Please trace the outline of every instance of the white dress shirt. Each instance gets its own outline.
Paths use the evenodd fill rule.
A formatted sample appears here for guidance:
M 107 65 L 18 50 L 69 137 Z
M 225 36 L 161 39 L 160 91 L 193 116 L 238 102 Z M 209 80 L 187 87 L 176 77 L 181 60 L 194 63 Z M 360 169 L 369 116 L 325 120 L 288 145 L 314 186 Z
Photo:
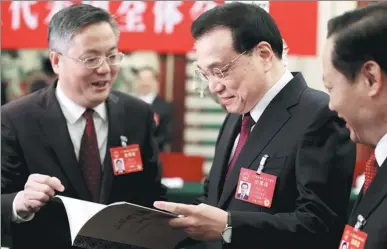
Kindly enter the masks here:
M 79 159 L 79 153 L 81 144 L 81 140 L 85 129 L 86 124 L 86 120 L 82 116 L 86 109 L 86 108 L 81 106 L 77 104 L 65 95 L 61 87 L 60 81 L 58 83 L 55 94 L 60 106 L 60 108 L 66 120 L 69 133 L 74 149 L 75 154 L 77 159 Z M 99 151 L 100 153 L 101 167 L 103 167 L 103 163 L 105 156 L 107 146 L 108 128 L 108 120 L 106 107 L 106 103 L 102 103 L 94 108 L 93 119 L 97 137 Z M 34 217 L 34 214 L 24 219 L 17 215 L 15 208 L 15 202 L 13 202 L 13 211 L 12 220 L 17 223 L 29 221 Z M 23 194 L 20 191 L 17 195 Z
M 140 96 L 137 97 L 139 98 L 145 102 L 149 104 L 152 104 L 154 101 L 157 95 L 158 94 L 152 93 L 146 95 Z
M 253 120 L 257 123 L 259 119 L 267 107 L 270 103 L 275 97 L 293 78 L 293 76 L 291 72 L 287 69 L 286 69 L 283 75 L 278 82 L 269 89 L 263 97 L 254 107 L 250 112 L 250 114 Z M 239 139 L 239 135 L 238 135 L 234 143 L 231 154 L 229 158 L 229 162 L 230 162 L 235 152 Z M 255 127 L 255 126 L 256 125 L 252 126 L 251 130 Z
M 56 96 L 67 123 L 68 128 L 70 137 L 74 147 L 74 151 L 77 159 L 79 159 L 79 153 L 81 144 L 81 140 L 83 135 L 86 124 L 86 120 L 82 116 L 86 109 L 86 108 L 79 105 L 74 102 L 69 98 L 65 95 L 60 86 L 60 82 L 59 81 L 56 91 Z M 106 103 L 102 103 L 94 108 L 93 118 L 94 124 L 97 136 L 98 146 L 100 154 L 101 166 L 104 160 L 106 151 L 107 144 L 108 128 L 108 120 L 106 107 Z
M 385 161 L 387 157 L 387 132 L 378 143 L 376 146 L 375 150 L 375 154 L 376 160 L 380 168 Z

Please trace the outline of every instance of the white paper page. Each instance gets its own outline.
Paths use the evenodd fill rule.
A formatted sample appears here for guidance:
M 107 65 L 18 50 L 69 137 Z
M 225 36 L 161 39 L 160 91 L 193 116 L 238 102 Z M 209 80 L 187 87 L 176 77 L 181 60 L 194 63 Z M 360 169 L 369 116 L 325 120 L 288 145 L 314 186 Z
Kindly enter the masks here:
M 95 203 L 67 197 L 58 195 L 53 197 L 61 199 L 66 210 L 69 222 L 72 243 L 73 243 L 78 233 L 85 223 L 93 216 L 104 208 L 106 207 L 106 205 Z
M 186 238 L 186 235 L 182 229 L 175 229 L 168 225 L 168 221 L 177 216 L 158 210 L 144 207 L 129 203 L 119 202 L 110 205 L 97 214 L 86 223 L 78 235 L 104 241 L 109 241 L 126 245 L 130 245 L 152 249 L 167 249 L 174 248 L 180 242 Z

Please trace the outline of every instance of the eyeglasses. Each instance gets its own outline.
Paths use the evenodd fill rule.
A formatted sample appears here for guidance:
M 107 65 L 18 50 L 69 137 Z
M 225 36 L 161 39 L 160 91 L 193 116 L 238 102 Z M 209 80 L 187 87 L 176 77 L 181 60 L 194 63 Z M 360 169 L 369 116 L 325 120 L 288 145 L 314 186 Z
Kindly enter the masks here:
M 66 56 L 66 57 L 76 61 L 84 63 L 85 67 L 89 69 L 94 69 L 100 67 L 105 60 L 106 60 L 109 65 L 112 66 L 117 66 L 122 62 L 124 58 L 124 54 L 120 52 L 119 53 L 115 53 L 108 56 L 95 56 L 83 59 L 79 59 L 70 57 L 61 53 L 59 54 Z
M 204 72 L 200 69 L 196 69 L 195 72 L 195 74 L 198 80 L 202 82 L 208 82 L 210 77 L 214 77 L 218 79 L 223 79 L 227 70 L 232 64 L 233 63 L 243 55 L 249 51 L 250 50 L 247 50 L 242 53 L 238 55 L 234 58 L 226 65 L 219 69 L 220 68 L 214 68 L 211 70 L 209 70 L 209 73 Z
M 242 53 L 238 55 L 234 58 L 226 65 L 219 69 L 220 68 L 214 68 L 207 73 L 202 71 L 201 69 L 196 69 L 195 71 L 195 75 L 196 77 L 194 81 L 193 90 L 195 91 L 199 90 L 201 99 L 204 95 L 209 96 L 217 102 L 216 97 L 214 96 L 209 92 L 208 85 L 210 77 L 214 77 L 217 79 L 223 79 L 225 76 L 225 74 L 230 66 L 239 58 L 246 53 L 250 51 L 251 50 L 247 50 Z M 199 84 L 199 87 L 196 85 Z

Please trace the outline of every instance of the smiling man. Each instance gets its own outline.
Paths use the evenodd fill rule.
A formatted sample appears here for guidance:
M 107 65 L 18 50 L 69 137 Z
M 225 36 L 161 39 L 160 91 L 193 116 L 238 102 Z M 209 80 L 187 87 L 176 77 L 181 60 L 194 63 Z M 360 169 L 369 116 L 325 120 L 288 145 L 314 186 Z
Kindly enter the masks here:
M 353 227 L 358 226 L 360 232 L 354 233 L 355 239 L 361 238 L 365 240 L 359 248 L 370 249 L 387 248 L 387 131 L 387 51 L 386 47 L 387 41 L 387 3 L 384 2 L 357 9 L 334 18 L 328 23 L 328 37 L 325 47 L 323 61 L 323 77 L 325 86 L 329 92 L 330 98 L 329 107 L 340 115 L 347 123 L 353 141 L 376 148 L 366 164 L 364 185 L 355 204 L 348 224 Z M 347 235 L 352 233 L 348 227 Z
M 70 6 L 61 10 L 54 15 L 49 24 L 49 39 L 50 59 L 53 69 L 58 76 L 58 81 L 46 88 L 4 106 L 1 110 L 2 139 L 1 154 L 2 228 L 13 237 L 13 248 L 70 248 L 71 244 L 67 218 L 64 212 L 54 203 L 48 202 L 55 193 L 74 198 L 106 204 L 119 201 L 126 201 L 151 207 L 155 200 L 164 200 L 165 190 L 161 184 L 157 145 L 153 136 L 155 128 L 152 111 L 147 104 L 135 98 L 112 90 L 112 85 L 116 79 L 123 56 L 119 51 L 117 45 L 119 34 L 117 24 L 108 12 L 90 5 L 79 4 Z M 136 171 L 115 173 L 113 159 L 125 157 L 121 144 L 131 145 L 131 150 L 141 154 L 141 162 L 136 162 Z
M 267 12 L 255 5 L 240 3 L 232 3 L 216 7 L 204 13 L 193 22 L 191 31 L 195 41 L 198 69 L 197 73 L 228 112 L 218 136 L 212 168 L 205 185 L 205 195 L 197 201 L 199 205 L 187 205 L 174 203 L 156 202 L 156 207 L 181 214 L 183 217 L 172 220 L 170 225 L 185 228 L 191 238 L 207 241 L 208 248 L 267 248 L 296 249 L 337 248 L 345 221 L 355 162 L 355 145 L 351 142 L 344 122 L 328 108 L 328 94 L 309 88 L 301 73 L 292 73 L 287 70 L 282 60 L 283 48 L 283 40 L 276 24 Z M 238 198 L 238 187 L 243 181 L 250 184 L 248 198 Z

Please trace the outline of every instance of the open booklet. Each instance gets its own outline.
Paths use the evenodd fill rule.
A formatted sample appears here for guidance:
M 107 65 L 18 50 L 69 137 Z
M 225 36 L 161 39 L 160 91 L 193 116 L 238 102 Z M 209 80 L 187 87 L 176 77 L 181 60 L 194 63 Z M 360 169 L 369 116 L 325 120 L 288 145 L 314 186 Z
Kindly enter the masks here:
M 172 249 L 177 248 L 180 243 L 187 238 L 183 230 L 170 227 L 168 223 L 169 220 L 178 216 L 162 211 L 141 206 L 125 202 L 119 202 L 108 205 L 104 205 L 58 195 L 52 200 L 61 202 L 65 208 L 69 222 L 72 244 L 74 246 L 90 249 L 123 248 Z

